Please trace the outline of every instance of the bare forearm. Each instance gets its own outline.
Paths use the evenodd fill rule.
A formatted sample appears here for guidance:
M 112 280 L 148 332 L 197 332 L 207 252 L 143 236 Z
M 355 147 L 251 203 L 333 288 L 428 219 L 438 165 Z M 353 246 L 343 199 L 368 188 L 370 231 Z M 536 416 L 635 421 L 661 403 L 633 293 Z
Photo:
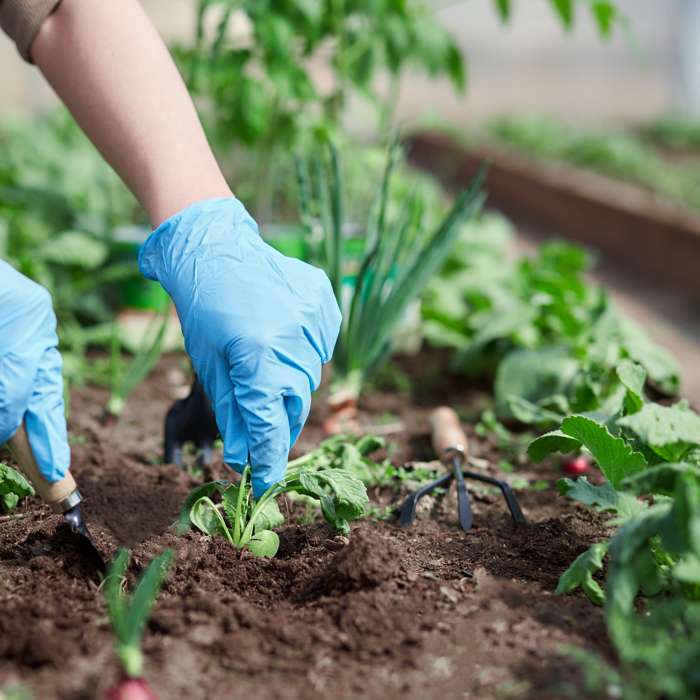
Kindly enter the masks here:
M 213 156 L 187 90 L 161 38 L 136 0 L 62 0 L 57 10 L 44 21 L 31 47 L 32 58 L 88 136 L 129 187 L 145 208 L 154 227 L 181 209 L 204 199 L 233 196 Z

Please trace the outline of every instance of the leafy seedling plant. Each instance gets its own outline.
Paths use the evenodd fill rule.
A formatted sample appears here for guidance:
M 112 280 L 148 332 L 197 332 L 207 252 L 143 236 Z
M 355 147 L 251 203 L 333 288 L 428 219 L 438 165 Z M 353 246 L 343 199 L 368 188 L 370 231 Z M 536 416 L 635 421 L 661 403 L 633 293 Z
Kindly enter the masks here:
M 330 169 L 318 158 L 309 165 L 297 156 L 296 162 L 300 196 L 301 219 L 308 233 L 311 262 L 326 271 L 343 314 L 343 322 L 334 354 L 332 396 L 346 395 L 356 402 L 365 383 L 377 369 L 385 364 L 391 353 L 394 332 L 410 306 L 422 293 L 435 273 L 441 269 L 448 257 L 463 225 L 480 210 L 485 198 L 480 189 L 487 172 L 484 166 L 468 189 L 459 193 L 451 209 L 435 227 L 430 225 L 421 195 L 417 191 L 403 199 L 397 211 L 390 211 L 390 194 L 392 175 L 403 155 L 397 133 L 390 149 L 385 172 L 365 227 L 364 248 L 356 275 L 348 278 L 346 266 L 344 195 L 339 157 L 334 145 L 330 146 Z
M 268 489 L 259 500 L 251 499 L 250 466 L 246 466 L 238 483 L 230 484 L 225 480 L 206 483 L 193 490 L 188 496 L 181 510 L 181 526 L 193 525 L 208 535 L 219 534 L 239 549 L 246 548 L 259 557 L 273 557 L 279 549 L 279 536 L 271 529 L 284 523 L 284 519 L 275 498 L 285 493 L 294 493 L 320 500 L 321 511 L 326 521 L 335 529 L 344 534 L 349 533 L 349 523 L 364 515 L 368 499 L 365 486 L 353 473 L 342 469 L 328 469 L 313 471 L 303 467 Z M 223 510 L 226 516 L 227 522 L 211 498 L 217 492 L 221 493 Z
M 10 467 L 0 463 L 0 504 L 5 513 L 11 512 L 17 505 L 20 500 L 29 496 L 33 496 L 35 492 L 30 483 L 16 470 Z
M 560 579 L 556 593 L 565 594 L 580 586 L 596 604 L 605 605 L 607 629 L 625 673 L 633 682 L 637 698 L 695 698 L 700 689 L 697 661 L 700 649 L 700 417 L 683 400 L 670 407 L 648 401 L 644 395 L 645 369 L 627 360 L 619 365 L 616 372 L 625 390 L 613 414 L 597 412 L 566 417 L 559 428 L 534 440 L 527 451 L 536 463 L 551 453 L 578 450 L 589 453 L 607 479 L 602 486 L 593 485 L 584 477 L 558 480 L 559 493 L 598 510 L 616 515 L 606 523 L 619 528 L 610 542 L 596 542 L 572 563 Z M 602 569 L 606 555 L 610 557 L 605 590 L 593 576 Z
M 122 549 L 111 567 L 103 585 L 103 590 L 108 613 L 114 633 L 114 649 L 123 671 L 119 685 L 107 693 L 108 700 L 157 700 L 156 695 L 142 680 L 144 658 L 141 643 L 146 624 L 157 595 L 163 584 L 173 560 L 174 550 L 169 549 L 153 559 L 141 576 L 139 582 L 131 595 L 125 591 L 125 576 L 130 557 L 129 551 Z

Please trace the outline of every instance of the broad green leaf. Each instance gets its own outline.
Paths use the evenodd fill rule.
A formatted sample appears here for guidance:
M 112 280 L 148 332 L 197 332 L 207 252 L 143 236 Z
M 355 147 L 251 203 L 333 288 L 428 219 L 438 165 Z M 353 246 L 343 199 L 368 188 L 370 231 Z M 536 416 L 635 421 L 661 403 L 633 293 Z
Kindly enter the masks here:
M 298 473 L 289 477 L 284 490 L 292 490 L 315 498 L 320 501 L 323 515 L 326 520 L 331 526 L 345 534 L 349 531 L 348 521 L 356 520 L 364 514 L 366 505 L 369 501 L 364 484 L 355 476 L 349 472 L 339 469 L 310 472 L 303 467 Z M 330 495 L 325 489 L 330 488 L 334 495 Z
M 592 577 L 593 572 L 601 569 L 603 560 L 608 548 L 608 542 L 593 543 L 588 551 L 579 556 L 569 567 L 561 577 L 556 590 L 556 595 L 563 595 L 569 593 L 580 585 L 594 603 L 598 605 L 605 604 L 605 594 L 597 582 Z
M 631 359 L 645 367 L 650 378 L 666 393 L 670 395 L 677 394 L 679 386 L 679 367 L 674 357 L 665 349 L 653 342 L 642 328 L 637 323 L 626 317 L 621 317 L 619 327 L 622 338 L 621 342 L 623 347 Z
M 190 512 L 190 519 L 192 524 L 204 533 L 210 536 L 218 533 L 230 541 L 232 541 L 231 535 L 221 515 L 212 501 L 207 497 L 201 497 L 193 506 Z
M 260 557 L 274 557 L 279 548 L 279 538 L 277 534 L 270 530 L 263 530 L 257 533 L 248 541 L 246 545 L 255 556 Z
M 676 492 L 676 486 L 678 477 L 687 472 L 691 473 L 700 479 L 700 468 L 686 463 L 665 463 L 650 468 L 632 477 L 622 480 L 621 486 L 637 494 L 661 494 L 673 497 Z
M 191 525 L 190 513 L 193 506 L 199 499 L 204 497 L 211 498 L 217 491 L 222 492 L 230 483 L 226 480 L 218 480 L 220 481 L 209 482 L 202 484 L 191 491 L 186 498 L 181 508 L 180 513 L 179 527 L 180 533 L 186 527 Z
M 668 407 L 655 403 L 648 403 L 637 413 L 617 420 L 619 425 L 630 430 L 644 443 L 648 445 L 662 457 L 670 462 L 679 461 L 685 451 L 692 445 L 700 442 L 700 416 L 691 410 L 684 410 L 683 405 Z
M 383 438 L 372 434 L 368 434 L 361 437 L 356 444 L 357 448 L 363 457 L 366 457 L 376 451 L 386 446 L 386 440 Z
M 648 546 L 649 541 L 660 534 L 671 517 L 672 503 L 653 505 L 621 527 L 610 543 L 611 564 L 607 584 L 607 598 L 606 605 L 609 614 L 628 614 L 632 612 L 634 601 L 641 586 L 655 586 L 658 582 L 658 571 Z
M 514 417 L 521 422 L 527 424 L 537 424 L 539 425 L 552 423 L 559 424 L 566 416 L 541 407 L 521 397 L 510 394 L 507 398 L 507 404 Z
M 549 455 L 554 452 L 560 452 L 565 454 L 581 447 L 581 442 L 566 435 L 560 430 L 555 430 L 541 436 L 530 443 L 527 450 L 528 454 L 535 463 L 539 463 Z
M 681 537 L 687 541 L 689 547 L 695 554 L 700 555 L 700 479 L 691 471 L 685 471 L 677 477 L 675 492 L 675 508 L 676 528 Z
M 4 512 L 8 513 L 15 508 L 19 501 L 19 497 L 14 493 L 9 493 L 2 496 L 0 500 Z
M 636 413 L 642 408 L 644 401 L 644 385 L 646 380 L 647 374 L 646 370 L 640 365 L 628 360 L 623 360 L 616 369 L 618 377 L 627 390 L 627 398 L 626 402 L 628 414 Z
M 34 495 L 34 490 L 30 483 L 17 470 L 0 463 L 0 496 L 2 496 L 2 504 L 4 512 L 8 512 L 16 506 L 20 499 Z
M 107 259 L 109 252 L 107 244 L 97 239 L 93 235 L 78 231 L 66 231 L 51 238 L 36 248 L 33 254 L 40 260 L 63 265 L 72 265 L 91 270 L 100 267 Z
M 672 568 L 672 574 L 676 579 L 685 583 L 700 585 L 700 556 L 693 554 L 688 554 L 680 559 L 680 561 Z
M 284 524 L 284 517 L 281 512 L 278 503 L 274 498 L 269 498 L 257 515 L 254 525 L 255 533 L 266 530 L 271 530 Z
M 608 481 L 610 481 L 613 487 L 618 488 L 620 481 L 641 471 L 647 466 L 647 462 L 641 453 L 633 451 L 631 447 L 621 438 L 613 437 L 607 429 L 589 418 L 582 416 L 572 416 L 563 421 L 561 431 L 567 435 L 579 441 L 592 455 Z
M 613 520 L 608 521 L 608 525 L 623 525 L 635 516 L 645 510 L 649 505 L 645 502 L 640 502 L 635 495 L 627 492 L 616 491 L 608 480 L 601 487 L 589 483 L 587 477 L 580 477 L 575 481 L 567 478 L 559 479 L 557 485 L 560 495 L 564 495 L 590 506 L 597 506 L 596 511 L 615 513 L 618 517 Z
M 556 395 L 568 395 L 574 379 L 580 370 L 580 363 L 571 357 L 567 349 L 552 347 L 541 350 L 518 350 L 508 353 L 498 365 L 494 387 L 498 414 L 504 416 L 509 416 L 508 401 L 510 397 L 517 396 L 536 404 L 541 400 Z

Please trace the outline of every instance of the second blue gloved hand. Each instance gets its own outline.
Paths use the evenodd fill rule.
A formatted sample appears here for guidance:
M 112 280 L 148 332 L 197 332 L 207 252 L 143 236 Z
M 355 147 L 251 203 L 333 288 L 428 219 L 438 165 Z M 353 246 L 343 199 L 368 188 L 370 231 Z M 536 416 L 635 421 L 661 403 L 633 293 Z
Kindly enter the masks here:
M 250 460 L 254 495 L 259 498 L 266 489 L 284 477 L 289 450 L 300 433 L 309 412 L 312 393 L 320 384 L 322 364 L 330 361 L 341 323 L 341 315 L 328 278 L 321 270 L 278 253 L 261 239 L 255 222 L 236 198 L 207 200 L 193 205 L 166 220 L 145 242 L 138 257 L 141 270 L 148 279 L 159 280 L 174 302 L 181 323 L 187 349 L 199 377 L 214 405 L 218 426 L 224 440 L 224 460 L 239 473 Z
M 56 319 L 48 291 L 20 273 L 7 263 L 0 260 L 0 444 L 13 437 L 23 420 L 26 422 L 28 437 L 40 471 L 51 482 L 61 481 L 70 465 L 70 450 L 68 445 L 63 396 L 62 359 L 57 349 Z

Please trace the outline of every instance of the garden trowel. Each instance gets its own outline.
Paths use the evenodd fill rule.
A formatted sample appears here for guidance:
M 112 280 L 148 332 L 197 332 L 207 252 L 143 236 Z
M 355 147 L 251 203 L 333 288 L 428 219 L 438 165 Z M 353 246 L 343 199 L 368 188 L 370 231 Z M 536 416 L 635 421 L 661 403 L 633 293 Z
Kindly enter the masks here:
M 79 505 L 82 499 L 73 476 L 68 471 L 63 479 L 55 483 L 50 482 L 41 474 L 28 438 L 24 421 L 13 437 L 7 441 L 7 445 L 18 463 L 21 470 L 32 484 L 36 492 L 51 508 L 54 513 L 62 514 L 66 519 L 82 537 L 89 549 L 94 555 L 95 561 L 101 571 L 106 571 L 106 566 L 89 532 L 82 515 Z

